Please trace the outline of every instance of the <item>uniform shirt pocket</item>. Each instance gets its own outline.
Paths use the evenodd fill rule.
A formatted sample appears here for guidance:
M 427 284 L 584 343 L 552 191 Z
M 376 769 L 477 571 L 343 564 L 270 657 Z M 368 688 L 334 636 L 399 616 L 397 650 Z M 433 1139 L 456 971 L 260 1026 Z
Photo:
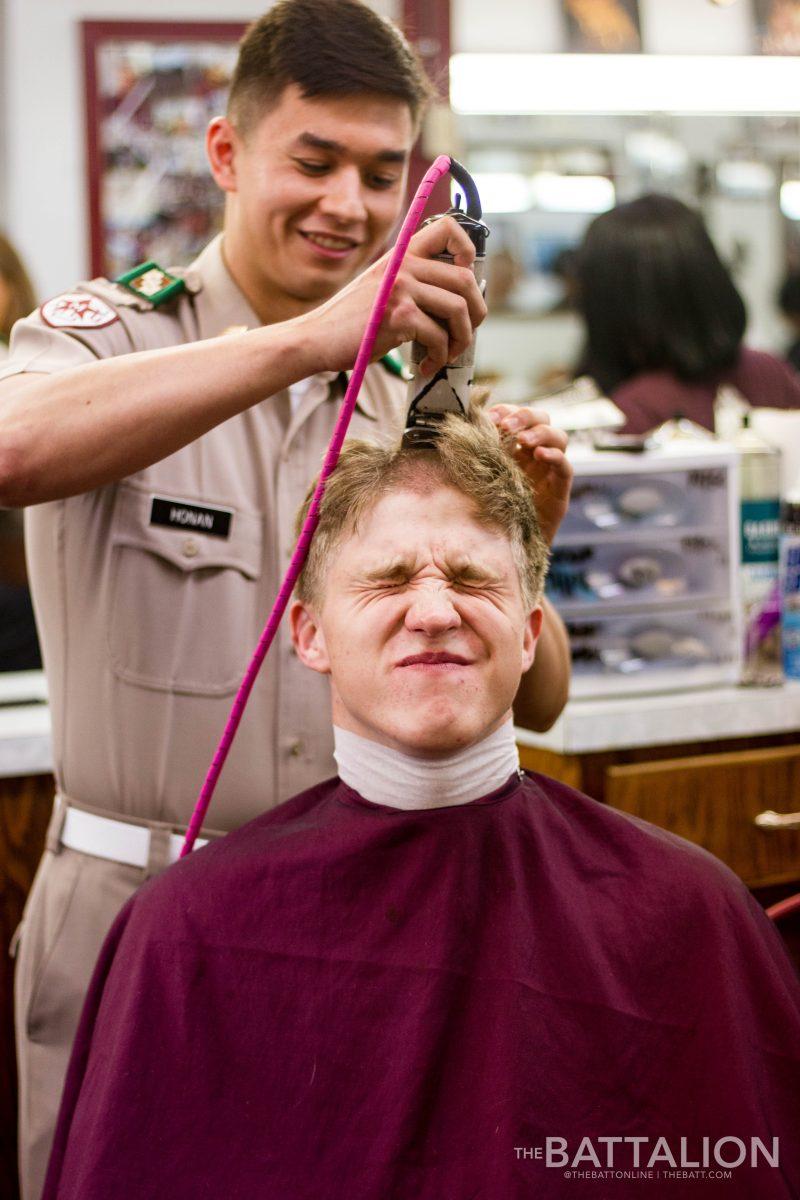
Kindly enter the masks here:
M 213 696 L 232 693 L 241 681 L 257 631 L 258 581 L 262 571 L 263 521 L 261 514 L 235 507 L 217 498 L 193 496 L 167 497 L 185 512 L 187 505 L 204 510 L 226 510 L 232 512 L 225 537 L 204 531 L 201 525 L 160 525 L 151 523 L 154 493 L 123 483 L 118 490 L 111 530 L 111 600 L 108 613 L 107 642 L 112 671 L 128 683 L 162 691 Z

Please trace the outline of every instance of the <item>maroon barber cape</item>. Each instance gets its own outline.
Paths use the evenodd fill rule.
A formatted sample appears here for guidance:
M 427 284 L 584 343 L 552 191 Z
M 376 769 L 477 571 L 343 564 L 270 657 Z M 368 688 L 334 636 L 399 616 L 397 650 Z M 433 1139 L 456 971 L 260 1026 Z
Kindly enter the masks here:
M 515 776 L 490 796 L 456 807 L 409 812 L 368 802 L 336 779 L 320 784 L 182 861 L 142 888 L 115 921 L 97 965 L 73 1052 L 44 1197 L 48 1200 L 502 1200 L 710 1196 L 789 1200 L 800 1196 L 800 985 L 776 932 L 738 879 L 714 858 L 685 842 L 539 775 Z

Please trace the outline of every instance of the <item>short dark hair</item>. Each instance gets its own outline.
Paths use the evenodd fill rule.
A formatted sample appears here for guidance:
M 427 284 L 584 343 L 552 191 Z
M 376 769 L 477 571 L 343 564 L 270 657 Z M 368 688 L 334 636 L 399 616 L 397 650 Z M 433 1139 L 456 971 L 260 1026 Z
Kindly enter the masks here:
M 699 214 L 672 196 L 650 194 L 618 206 L 596 218 L 589 227 L 577 258 L 578 306 L 586 324 L 586 345 L 580 371 L 591 375 L 608 394 L 626 380 L 643 371 L 666 369 L 687 380 L 706 379 L 736 363 L 746 324 L 746 310 L 740 294 L 716 250 Z
M 373 93 L 397 98 L 408 105 L 416 129 L 434 90 L 417 55 L 398 28 L 359 0 L 280 0 L 266 14 L 249 26 L 241 42 L 229 94 L 228 115 L 243 135 L 247 134 L 262 115 L 277 103 L 288 84 L 297 84 L 305 98 Z

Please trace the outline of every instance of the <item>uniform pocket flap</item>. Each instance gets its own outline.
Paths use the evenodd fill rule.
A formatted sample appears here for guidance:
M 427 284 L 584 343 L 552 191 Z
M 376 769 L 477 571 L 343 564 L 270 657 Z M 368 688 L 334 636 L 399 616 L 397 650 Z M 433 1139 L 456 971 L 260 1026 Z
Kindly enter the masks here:
M 119 487 L 112 534 L 113 545 L 131 547 L 157 556 L 183 572 L 228 568 L 237 570 L 250 579 L 256 579 L 261 575 L 263 544 L 262 518 L 259 513 L 245 511 L 205 497 L 179 497 L 145 491 L 124 484 Z

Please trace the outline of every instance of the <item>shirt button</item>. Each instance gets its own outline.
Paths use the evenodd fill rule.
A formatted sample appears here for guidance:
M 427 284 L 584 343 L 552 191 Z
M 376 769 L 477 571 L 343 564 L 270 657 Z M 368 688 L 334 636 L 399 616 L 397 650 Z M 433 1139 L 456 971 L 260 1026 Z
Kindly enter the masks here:
M 191 558 L 195 557 L 199 552 L 199 546 L 197 542 L 194 538 L 186 538 L 183 543 L 182 550 L 184 556 Z
M 302 743 L 298 738 L 290 743 L 289 750 L 290 757 L 299 757 L 302 750 Z

